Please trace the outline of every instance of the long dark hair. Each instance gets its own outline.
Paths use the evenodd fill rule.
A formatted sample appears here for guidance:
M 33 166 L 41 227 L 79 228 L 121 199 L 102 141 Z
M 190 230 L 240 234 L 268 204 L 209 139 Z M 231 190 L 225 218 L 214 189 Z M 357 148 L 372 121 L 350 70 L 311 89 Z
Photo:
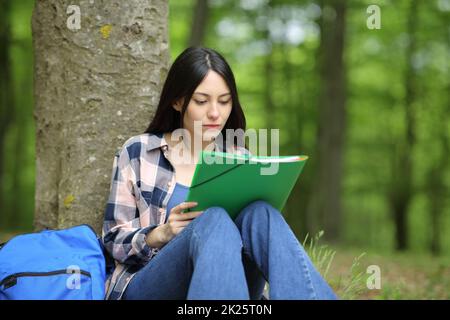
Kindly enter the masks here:
M 182 52 L 175 60 L 170 68 L 161 93 L 159 103 L 156 112 L 145 133 L 160 134 L 182 128 L 184 115 L 188 105 L 195 90 L 205 77 L 210 69 L 221 75 L 230 90 L 232 101 L 232 109 L 228 119 L 222 131 L 222 138 L 226 138 L 226 129 L 241 129 L 245 131 L 246 123 L 245 116 L 239 101 L 234 75 L 229 65 L 221 54 L 212 49 L 203 47 L 189 47 Z M 173 104 L 181 98 L 184 98 L 181 114 L 173 108 Z

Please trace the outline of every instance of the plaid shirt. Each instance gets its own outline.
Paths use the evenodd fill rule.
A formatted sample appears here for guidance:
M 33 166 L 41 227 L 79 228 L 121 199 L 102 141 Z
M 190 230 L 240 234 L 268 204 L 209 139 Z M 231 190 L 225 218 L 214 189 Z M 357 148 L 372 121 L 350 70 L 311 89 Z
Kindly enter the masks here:
M 168 145 L 162 133 L 158 134 L 144 134 L 130 137 L 116 153 L 113 164 L 110 192 L 106 207 L 102 233 L 102 240 L 107 250 L 115 260 L 114 272 L 108 278 L 106 284 L 106 299 L 121 299 L 124 291 L 135 273 L 139 270 L 158 253 L 159 249 L 149 247 L 145 240 L 146 234 L 158 226 L 165 223 L 167 204 L 173 192 L 176 182 L 173 168 L 167 157 Z M 249 154 L 248 149 L 238 147 L 227 151 L 243 154 Z M 224 151 L 223 147 L 216 143 L 215 151 Z

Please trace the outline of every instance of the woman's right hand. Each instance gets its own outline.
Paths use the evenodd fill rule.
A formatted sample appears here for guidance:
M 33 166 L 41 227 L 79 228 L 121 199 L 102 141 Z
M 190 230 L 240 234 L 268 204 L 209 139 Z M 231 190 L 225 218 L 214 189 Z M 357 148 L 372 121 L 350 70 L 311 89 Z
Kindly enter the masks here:
M 147 245 L 153 248 L 161 248 L 186 227 L 193 219 L 197 217 L 203 213 L 203 211 L 195 211 L 186 213 L 182 212 L 183 210 L 194 207 L 198 204 L 195 202 L 182 202 L 177 206 L 173 207 L 169 214 L 168 221 L 165 223 L 160 225 L 147 234 L 145 238 Z
M 178 205 L 172 208 L 169 215 L 168 220 L 164 226 L 165 240 L 168 242 L 174 237 L 178 234 L 190 223 L 197 217 L 201 215 L 204 211 L 199 211 L 183 212 L 183 210 L 197 206 L 198 203 L 194 202 L 183 202 Z
M 169 217 L 166 223 L 158 226 L 148 234 L 145 240 L 150 247 L 157 248 L 161 248 L 174 237 L 178 234 L 190 223 L 196 218 L 204 212 L 202 211 L 182 212 L 187 209 L 195 207 L 197 204 L 197 202 L 183 202 L 178 205 L 174 207 L 170 211 Z

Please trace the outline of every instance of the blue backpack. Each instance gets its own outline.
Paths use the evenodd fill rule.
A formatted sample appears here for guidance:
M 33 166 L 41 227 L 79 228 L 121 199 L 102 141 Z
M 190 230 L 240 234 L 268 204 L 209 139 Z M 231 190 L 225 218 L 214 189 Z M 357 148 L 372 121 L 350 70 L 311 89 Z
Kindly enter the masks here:
M 106 274 L 106 259 L 104 247 L 93 229 L 88 225 L 81 225 L 61 230 L 46 230 L 36 233 L 20 235 L 13 238 L 0 247 L 0 300 L 10 299 L 31 300 L 29 299 L 56 300 L 66 299 L 71 300 L 97 300 L 104 299 Z

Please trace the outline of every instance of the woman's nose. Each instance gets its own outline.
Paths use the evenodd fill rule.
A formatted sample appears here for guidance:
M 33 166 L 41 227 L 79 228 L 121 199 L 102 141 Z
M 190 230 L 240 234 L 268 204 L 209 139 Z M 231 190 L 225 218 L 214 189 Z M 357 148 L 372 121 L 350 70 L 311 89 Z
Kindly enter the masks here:
M 213 102 L 210 107 L 208 111 L 208 117 L 213 119 L 217 119 L 215 118 L 219 117 L 219 111 L 217 107 L 216 103 Z

